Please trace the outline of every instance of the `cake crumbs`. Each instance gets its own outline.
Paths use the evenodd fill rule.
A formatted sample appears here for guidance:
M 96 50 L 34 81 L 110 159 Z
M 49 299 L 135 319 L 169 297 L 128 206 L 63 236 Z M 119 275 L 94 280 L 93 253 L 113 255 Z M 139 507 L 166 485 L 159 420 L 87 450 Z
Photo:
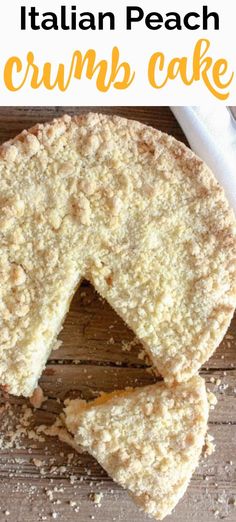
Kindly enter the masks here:
M 208 391 L 207 395 L 208 399 L 209 405 L 214 408 L 214 407 L 217 403 L 218 402 L 217 399 L 216 395 L 212 392 Z
M 23 445 L 23 441 L 26 437 L 29 440 L 40 442 L 44 442 L 45 438 L 32 426 L 33 422 L 33 413 L 32 409 L 27 406 L 27 404 L 23 404 L 22 406 L 13 407 L 10 403 L 6 403 L 1 418 L 0 446 L 3 449 L 7 450 L 15 448 L 16 449 L 20 449 Z M 33 448 L 33 445 L 30 446 Z
M 93 493 L 95 492 L 91 493 L 90 493 L 89 497 L 94 503 L 95 504 L 99 507 L 101 507 L 101 501 L 103 497 L 104 496 L 102 492 Z
M 58 437 L 61 442 L 65 443 L 70 446 L 78 453 L 83 453 L 83 450 L 76 445 L 74 439 L 69 433 L 65 427 L 60 417 L 57 417 L 56 421 L 51 426 L 47 426 L 41 425 L 38 429 L 38 431 L 43 432 L 45 435 L 54 437 Z M 69 456 L 70 462 L 72 459 L 74 454 L 70 454 L 70 458 Z
M 46 401 L 47 401 L 47 397 L 45 397 L 42 389 L 39 385 L 34 391 L 31 397 L 30 398 L 30 403 L 33 407 L 37 409 L 41 408 L 42 404 Z
M 35 458 L 34 459 L 33 457 L 32 462 L 35 466 L 35 467 L 40 468 L 42 467 L 44 463 L 43 462 L 42 460 Z
M 205 440 L 205 444 L 203 450 L 203 454 L 205 459 L 206 458 L 211 455 L 212 455 L 215 450 L 215 445 L 213 442 L 214 438 L 212 435 L 208 434 L 207 433 Z
M 229 385 L 225 383 L 221 383 L 219 386 L 219 391 L 220 393 L 224 393 L 225 390 L 227 390 Z
M 62 340 L 57 340 L 52 349 L 54 351 L 58 350 L 61 346 L 62 346 L 63 342 Z
M 47 490 L 45 491 L 47 496 L 52 503 L 53 500 L 53 491 L 51 490 Z
M 133 347 L 137 346 L 140 342 L 137 338 L 135 338 L 131 341 L 122 341 L 122 351 L 126 352 L 130 352 Z

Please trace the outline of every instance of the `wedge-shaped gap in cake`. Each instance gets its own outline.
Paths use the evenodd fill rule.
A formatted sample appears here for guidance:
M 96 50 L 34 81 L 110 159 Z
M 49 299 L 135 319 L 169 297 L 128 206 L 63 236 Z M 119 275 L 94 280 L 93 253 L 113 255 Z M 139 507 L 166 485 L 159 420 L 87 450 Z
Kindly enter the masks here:
M 51 353 L 49 360 L 58 361 L 58 360 L 71 361 L 75 363 L 91 362 L 97 364 L 124 366 L 151 366 L 151 362 L 144 350 L 142 345 L 130 328 L 125 323 L 122 318 L 118 315 L 105 299 L 98 294 L 95 289 L 87 280 L 83 280 L 81 284 L 77 289 L 72 299 L 69 310 L 66 316 L 54 350 Z
M 91 399 L 100 394 L 101 391 L 110 392 L 117 389 L 150 384 L 156 380 L 157 374 L 153 372 L 150 360 L 144 351 L 142 345 L 125 323 L 107 302 L 101 297 L 87 280 L 83 280 L 77 289 L 71 301 L 69 310 L 66 316 L 54 350 L 52 351 L 40 382 L 46 394 L 52 397 L 52 377 L 53 379 L 53 394 L 63 400 L 69 397 L 75 397 L 79 396 L 84 399 Z

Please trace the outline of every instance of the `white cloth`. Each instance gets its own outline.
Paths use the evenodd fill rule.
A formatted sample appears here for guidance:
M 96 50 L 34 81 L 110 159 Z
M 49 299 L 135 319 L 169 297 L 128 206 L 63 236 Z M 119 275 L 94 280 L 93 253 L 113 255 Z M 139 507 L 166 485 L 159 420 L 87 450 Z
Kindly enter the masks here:
M 236 216 L 236 122 L 234 122 L 227 108 L 220 105 L 211 107 L 202 106 L 190 107 L 170 107 L 173 113 L 178 121 L 194 152 L 205 161 L 214 173 L 219 183 L 224 188 L 227 199 Z

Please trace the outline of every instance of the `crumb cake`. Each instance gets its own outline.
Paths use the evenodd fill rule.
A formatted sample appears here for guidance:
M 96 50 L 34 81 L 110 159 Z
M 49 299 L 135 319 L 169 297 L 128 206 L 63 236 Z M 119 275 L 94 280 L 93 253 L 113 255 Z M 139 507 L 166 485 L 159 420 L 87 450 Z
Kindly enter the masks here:
M 183 494 L 196 467 L 204 444 L 207 427 L 208 411 L 208 404 L 204 379 L 198 376 L 185 383 L 181 383 L 169 388 L 163 383 L 159 383 L 142 388 L 116 393 L 104 394 L 99 398 L 89 403 L 77 399 L 70 401 L 65 410 L 65 420 L 68 430 L 74 435 L 75 443 L 91 454 L 114 480 L 129 491 L 134 500 L 143 510 L 157 519 L 161 520 L 172 511 Z
M 172 137 L 140 123 L 117 117 L 92 113 L 73 118 L 65 116 L 50 123 L 36 125 L 0 147 L 0 384 L 13 394 L 31 396 L 59 333 L 71 299 L 82 278 L 87 278 L 136 334 L 149 354 L 154 365 L 169 385 L 189 379 L 209 357 L 220 342 L 230 322 L 236 302 L 235 275 L 235 221 L 222 190 L 209 169 L 193 152 Z

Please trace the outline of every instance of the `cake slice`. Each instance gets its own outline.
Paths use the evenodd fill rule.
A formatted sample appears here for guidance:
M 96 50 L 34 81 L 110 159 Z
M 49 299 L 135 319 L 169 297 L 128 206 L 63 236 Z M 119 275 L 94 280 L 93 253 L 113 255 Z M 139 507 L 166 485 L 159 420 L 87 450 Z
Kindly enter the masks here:
M 220 342 L 230 322 L 236 301 L 236 251 L 235 220 L 222 191 L 208 167 L 181 143 L 161 132 L 136 122 L 114 116 L 88 114 L 72 118 L 66 116 L 51 123 L 36 126 L 0 147 L 0 383 L 9 393 L 31 396 L 51 351 L 55 344 L 71 299 L 82 278 L 87 278 L 134 332 L 147 351 L 154 366 L 169 384 L 189 379 L 211 355 Z
M 65 410 L 65 419 L 68 430 L 74 435 L 75 443 L 90 453 L 116 482 L 129 491 L 133 498 L 144 511 L 158 520 L 162 519 L 171 512 L 184 493 L 198 462 L 204 442 L 207 428 L 208 410 L 208 404 L 204 380 L 200 376 L 196 376 L 186 383 L 177 385 L 168 389 L 164 383 L 160 383 L 142 388 L 108 394 L 104 394 L 99 398 L 89 403 L 79 400 L 71 400 Z

